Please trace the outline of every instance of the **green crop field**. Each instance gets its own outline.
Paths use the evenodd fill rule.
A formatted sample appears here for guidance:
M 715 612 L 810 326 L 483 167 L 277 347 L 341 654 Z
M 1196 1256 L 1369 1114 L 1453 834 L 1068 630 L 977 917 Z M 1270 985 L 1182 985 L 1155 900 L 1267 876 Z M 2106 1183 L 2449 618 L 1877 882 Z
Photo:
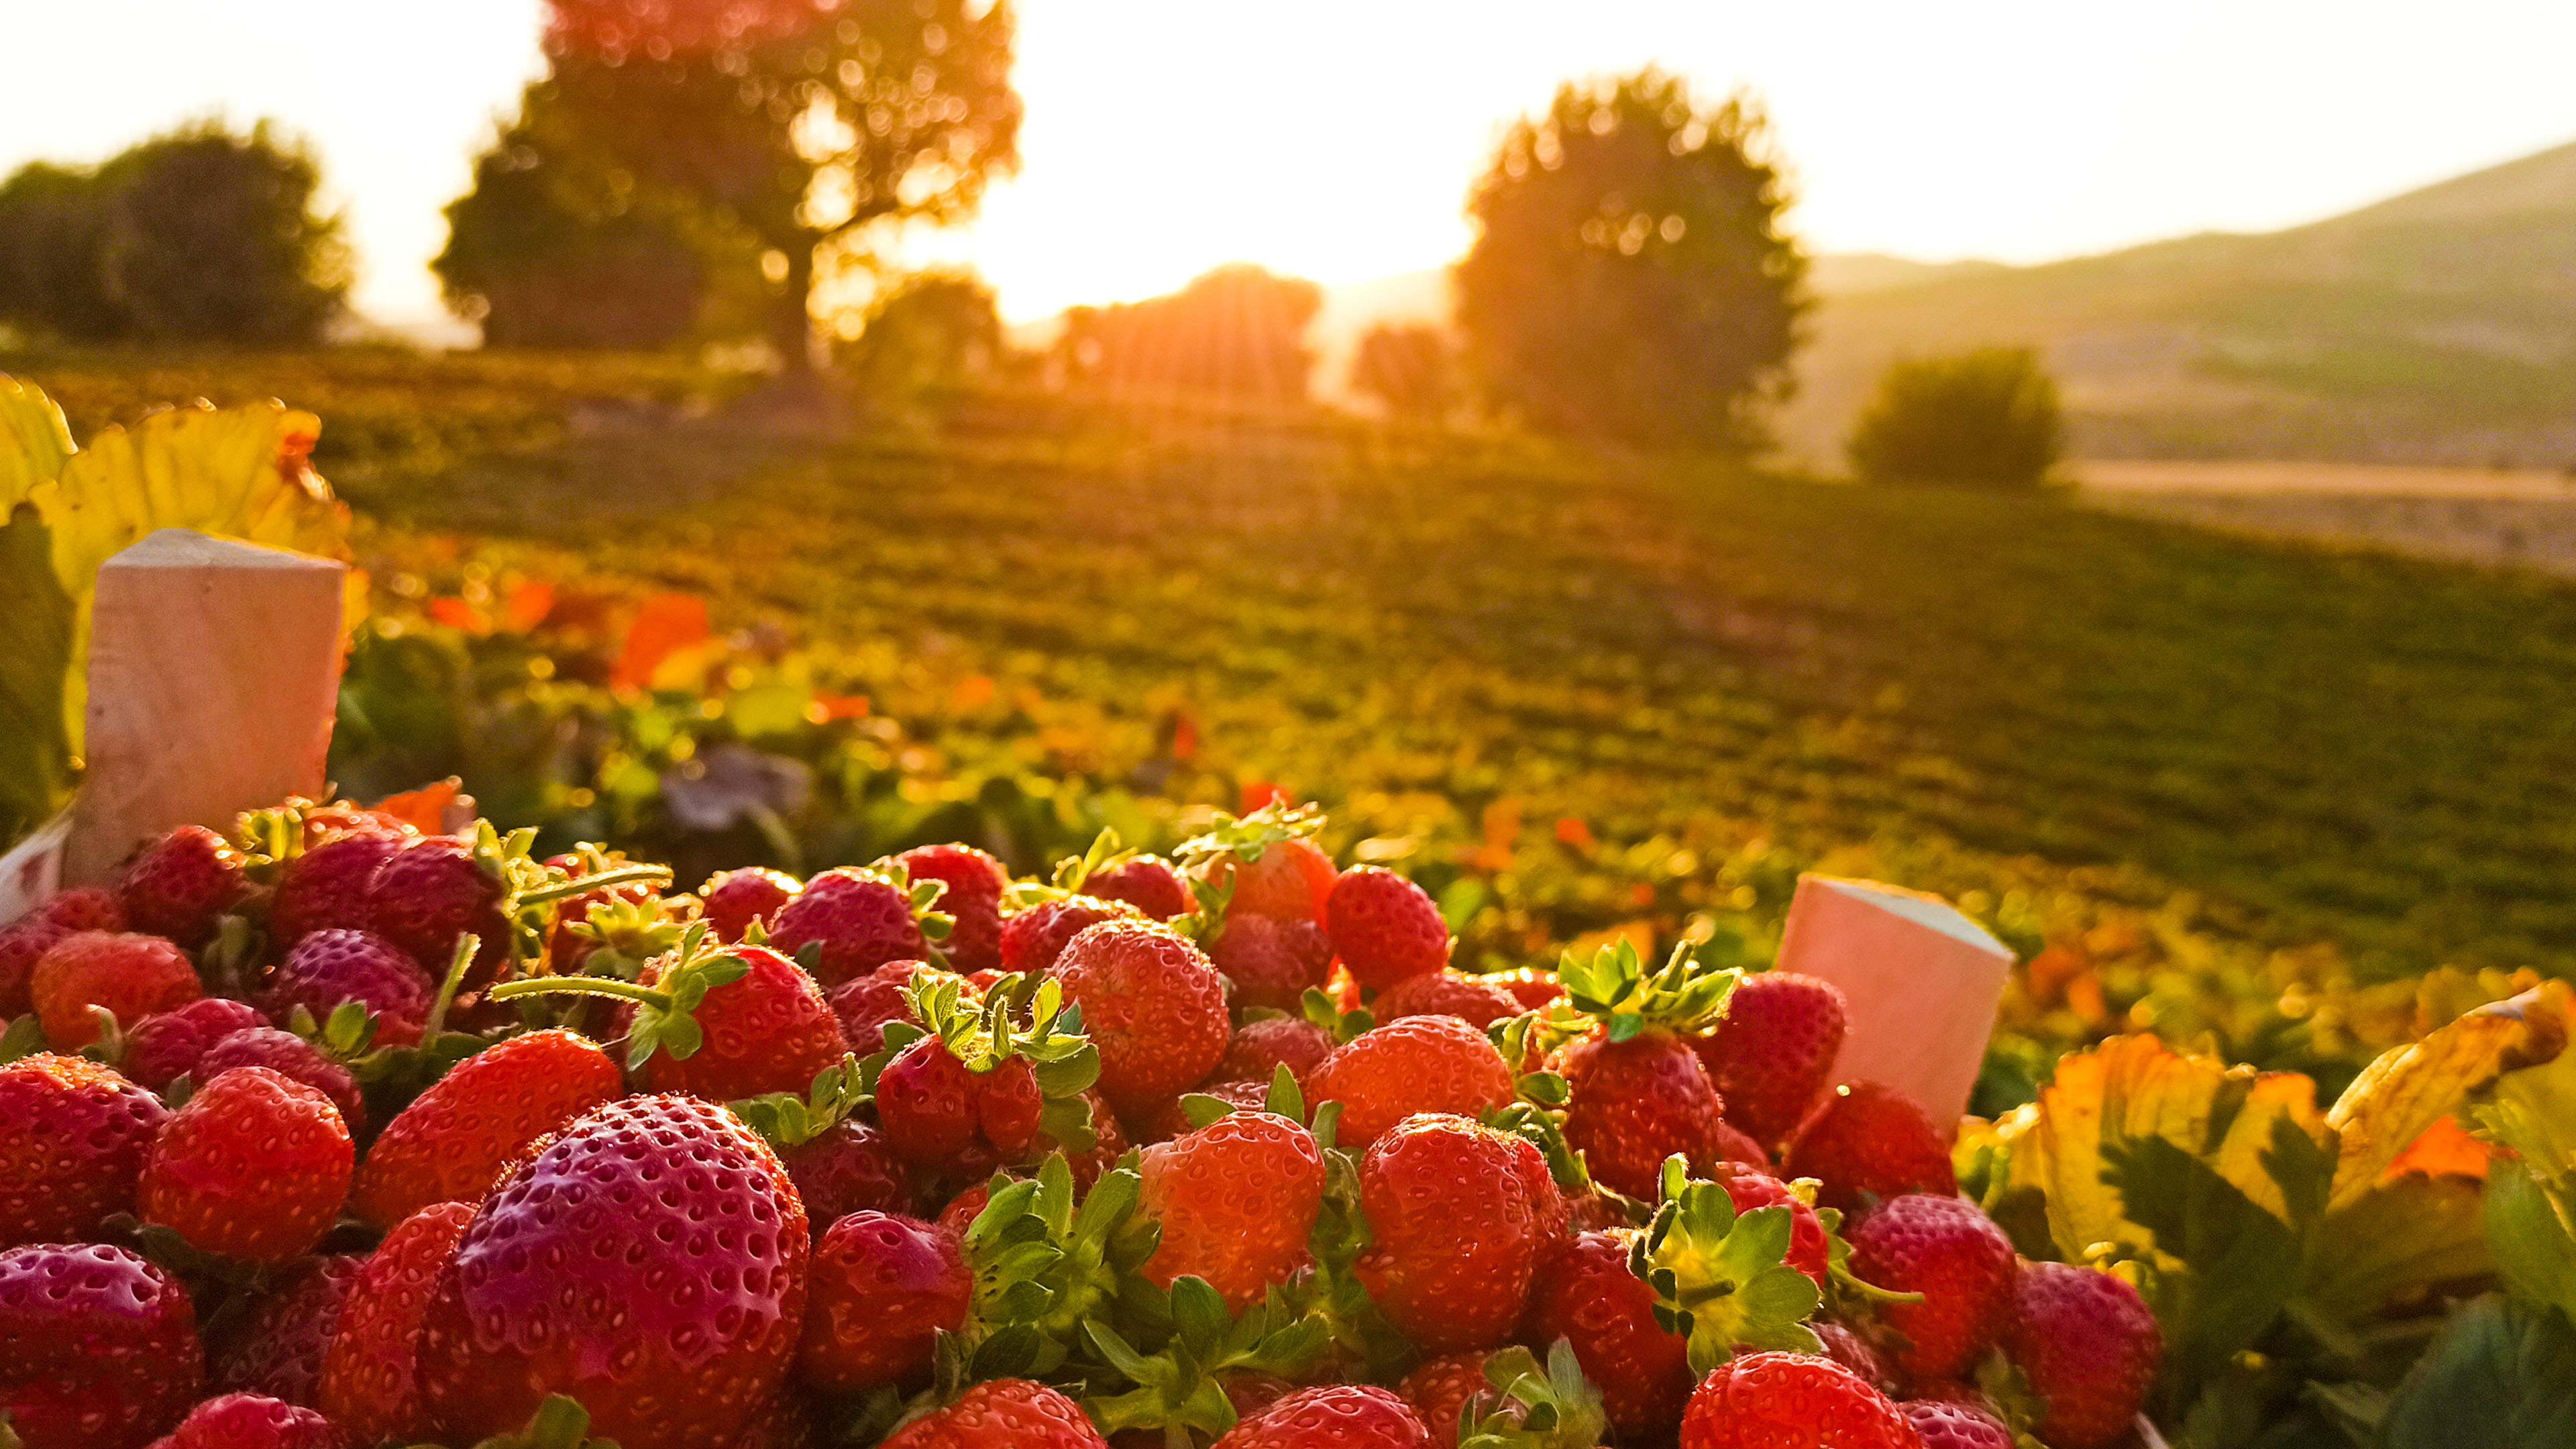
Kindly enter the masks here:
M 1333 809 L 1336 836 L 1442 890 L 1473 950 L 1507 962 L 1606 929 L 1729 929 L 1761 949 L 1799 868 L 1866 873 L 1952 894 L 2049 966 L 2018 990 L 2012 1011 L 2047 1043 L 2145 1024 L 2274 1064 L 2333 1068 L 2413 1008 L 2412 979 L 2440 965 L 2568 973 L 2576 945 L 2576 591 L 2531 577 L 2235 539 L 2040 498 L 1857 490 L 1704 464 L 1596 458 L 1517 439 L 1395 432 L 1330 419 L 1115 413 L 1032 397 L 969 403 L 942 433 L 802 434 L 708 412 L 737 385 L 660 362 L 354 356 L 266 360 L 0 359 L 62 398 L 81 436 L 156 397 L 283 395 L 326 416 L 321 463 L 356 505 L 388 618 L 416 617 L 421 598 L 530 578 L 702 594 L 720 629 L 764 627 L 822 649 L 907 732 L 898 773 L 955 803 L 965 760 L 1004 761 L 1021 789 L 1145 800 L 1134 834 L 1186 803 L 1232 806 L 1243 781 L 1274 780 Z M 802 866 L 909 843 L 960 818 L 927 808 L 838 834 L 806 832 Z M 495 813 L 591 827 L 507 783 L 498 762 L 463 747 L 416 763 L 460 770 Z M 1025 857 L 1062 844 L 1026 831 L 996 842 Z M 691 857 L 776 853 L 738 836 Z

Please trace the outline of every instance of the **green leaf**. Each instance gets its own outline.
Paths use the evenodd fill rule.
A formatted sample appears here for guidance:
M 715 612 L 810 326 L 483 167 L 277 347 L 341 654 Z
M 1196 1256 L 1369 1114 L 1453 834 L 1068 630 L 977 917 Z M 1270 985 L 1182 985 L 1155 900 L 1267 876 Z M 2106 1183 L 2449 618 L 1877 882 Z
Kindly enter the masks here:
M 2509 1289 L 2528 1301 L 2552 1306 L 2576 1320 L 2576 1234 L 2572 1234 L 2563 1207 L 2525 1164 L 2500 1158 L 2493 1163 L 2484 1190 L 2484 1242 L 2491 1248 L 2495 1265 Z
M 1207 1126 L 1229 1115 L 1235 1110 L 1232 1104 L 1219 1097 L 1198 1093 L 1186 1093 L 1180 1100 L 1186 1119 L 1193 1130 Z
M 2207 1163 L 2160 1137 L 2142 1137 L 2103 1144 L 2103 1182 L 2123 1197 L 2129 1217 L 2155 1234 L 2159 1249 L 2182 1260 L 2187 1272 L 2154 1275 L 2145 1295 L 2164 1329 L 2168 1347 L 2166 1373 L 2184 1403 L 2237 1352 L 2250 1346 L 2279 1316 L 2297 1286 L 2302 1264 L 2302 1242 L 2286 1223 L 2256 1203 Z
M 31 1012 L 12 1020 L 4 1034 L 0 1032 L 0 1063 L 5 1063 L 48 1050 L 49 1044 L 43 1032 L 38 1016 Z
M 2558 1312 L 2498 1295 L 2478 1299 L 2453 1315 L 2392 1396 L 2380 1425 L 2376 1449 L 2562 1449 L 2576 1442 L 2576 1329 Z

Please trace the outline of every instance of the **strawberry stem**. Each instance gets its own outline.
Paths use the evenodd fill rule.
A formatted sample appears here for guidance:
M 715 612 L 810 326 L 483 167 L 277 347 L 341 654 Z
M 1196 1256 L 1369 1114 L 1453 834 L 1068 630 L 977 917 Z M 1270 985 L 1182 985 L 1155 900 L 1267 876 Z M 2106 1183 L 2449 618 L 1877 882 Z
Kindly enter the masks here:
M 599 996 L 668 1009 L 675 1003 L 672 994 L 658 988 L 607 977 L 562 976 L 525 978 L 493 987 L 485 994 L 491 1000 L 506 1000 L 535 995 L 556 994 Z

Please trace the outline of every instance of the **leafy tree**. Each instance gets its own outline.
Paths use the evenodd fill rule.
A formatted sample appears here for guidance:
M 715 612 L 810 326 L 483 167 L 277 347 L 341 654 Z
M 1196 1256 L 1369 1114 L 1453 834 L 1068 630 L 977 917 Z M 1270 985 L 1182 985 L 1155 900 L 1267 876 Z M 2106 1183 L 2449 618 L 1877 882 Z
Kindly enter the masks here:
M 1307 398 L 1311 360 L 1303 335 L 1321 305 L 1321 291 L 1312 281 L 1275 275 L 1255 265 L 1236 263 L 1211 269 L 1177 292 L 1135 303 L 1070 309 L 1056 349 L 1057 363 L 1069 383 L 1124 394 L 1193 394 L 1241 400 L 1301 401 Z
M 1352 362 L 1351 386 L 1378 399 L 1398 418 L 1437 419 L 1458 401 L 1455 348 L 1441 329 L 1424 324 L 1380 324 L 1362 336 Z
M 553 0 L 545 44 L 551 70 L 534 105 L 536 151 L 563 168 L 548 180 L 550 194 L 576 216 L 595 214 L 600 197 L 628 192 L 628 209 L 666 218 L 694 215 L 683 236 L 738 230 L 756 240 L 774 291 L 765 328 L 792 366 L 805 362 L 810 336 L 808 304 L 818 246 L 885 217 L 948 220 L 972 211 L 991 177 L 1016 169 L 1020 102 L 1009 81 L 1015 18 L 1004 0 Z
M 1889 367 L 1847 442 L 1847 452 L 1859 476 L 1874 482 L 1930 482 L 2001 488 L 2038 488 L 2062 456 L 2062 420 L 2057 389 L 2030 348 L 1993 347 L 1941 358 L 1900 361 Z
M 1678 78 L 1650 68 L 1617 80 L 1563 85 L 1545 114 L 1515 122 L 1467 203 L 1479 235 L 1456 269 L 1459 317 L 1475 365 L 1495 398 L 1547 430 L 1648 444 L 1743 447 L 1759 439 L 1750 405 L 1788 392 L 1786 366 L 1804 307 L 1805 258 L 1780 226 L 1788 195 L 1779 170 L 1767 159 L 1768 123 L 1744 97 L 1707 107 Z
M 860 335 L 840 349 L 839 362 L 870 400 L 912 401 L 954 394 L 995 373 L 1008 352 L 992 290 L 974 275 L 934 270 L 908 277 L 872 305 Z
M 308 149 L 280 139 L 262 122 L 245 137 L 208 123 L 147 140 L 90 172 L 34 163 L 0 186 L 0 317 L 79 340 L 177 340 L 289 345 L 312 343 L 343 307 L 351 264 L 338 219 L 314 214 L 320 168 Z

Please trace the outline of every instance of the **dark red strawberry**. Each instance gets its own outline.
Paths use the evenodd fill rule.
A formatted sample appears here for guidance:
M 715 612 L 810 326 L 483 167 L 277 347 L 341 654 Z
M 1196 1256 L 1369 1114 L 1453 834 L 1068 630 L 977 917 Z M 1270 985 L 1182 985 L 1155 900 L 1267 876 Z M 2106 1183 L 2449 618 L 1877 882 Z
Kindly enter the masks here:
M 1406 878 L 1377 866 L 1359 866 L 1342 873 L 1330 891 L 1326 917 L 1334 950 L 1363 986 L 1384 990 L 1409 977 L 1440 970 L 1448 965 L 1452 941 L 1437 906 L 1426 892 Z
M 1763 1146 L 1731 1124 L 1721 1121 L 1712 1150 L 1721 1168 L 1726 1164 L 1740 1164 L 1768 1171 L 1772 1164 L 1771 1155 Z
M 858 1212 L 834 1221 L 815 1246 L 810 1276 L 811 1291 L 797 1357 L 797 1375 L 808 1386 L 827 1393 L 845 1393 L 926 1380 L 938 1332 L 960 1330 L 970 1309 L 974 1281 L 957 1238 L 933 1224 L 887 1212 Z
M 1622 1436 L 1648 1442 L 1673 1432 L 1694 1385 L 1684 1338 L 1661 1327 L 1655 1316 L 1656 1295 L 1630 1268 L 1633 1232 L 1623 1230 L 1581 1232 L 1548 1254 L 1540 1266 L 1524 1324 L 1523 1337 L 1534 1344 L 1569 1340 L 1586 1376 L 1600 1389 L 1610 1425 Z
M 1138 855 L 1119 860 L 1085 876 L 1081 892 L 1097 899 L 1128 902 L 1153 919 L 1167 921 L 1189 913 L 1196 906 L 1188 886 L 1174 865 L 1154 855 Z
M 1288 1118 L 1263 1111 L 1238 1111 L 1141 1152 L 1142 1209 L 1161 1224 L 1158 1245 L 1139 1273 L 1166 1290 L 1183 1274 L 1200 1277 L 1216 1289 L 1232 1311 L 1241 1312 L 1307 1261 L 1307 1239 L 1321 1205 L 1326 1176 L 1323 1155 L 1307 1128 Z
M 1921 1293 L 1921 1303 L 1886 1303 L 1879 1309 L 1886 1323 L 1910 1341 L 1894 1355 L 1898 1367 L 1912 1379 L 1954 1377 L 1972 1366 L 2004 1329 L 2016 1284 L 2018 1260 L 2009 1238 L 1974 1205 L 1953 1195 L 1905 1194 L 1890 1199 L 1865 1216 L 1850 1231 L 1852 1272 L 1867 1282 L 1896 1293 Z
M 280 869 L 267 916 L 272 945 L 287 949 L 315 931 L 365 928 L 370 922 L 369 890 L 377 872 L 411 837 L 388 831 L 371 831 L 337 836 L 314 846 L 288 860 Z
M 319 1381 L 340 1314 L 367 1260 L 358 1255 L 331 1255 L 302 1260 L 283 1271 L 242 1315 L 226 1314 L 224 1326 L 210 1325 L 208 1384 L 213 1390 L 256 1394 L 317 1408 Z
M 286 1023 L 300 1006 L 317 1022 L 327 1021 L 335 1007 L 355 1000 L 376 1016 L 374 1046 L 415 1046 L 436 995 L 436 985 L 409 954 L 385 938 L 362 930 L 329 929 L 309 933 L 297 942 L 268 981 L 263 994 L 264 1005 L 279 1024 Z
M 888 1143 L 905 1160 L 924 1166 L 941 1166 L 958 1160 L 984 1136 L 984 1119 L 990 1115 L 1003 1125 L 1010 1140 L 985 1144 L 1000 1157 L 1017 1156 L 1035 1136 L 1043 1099 L 1028 1061 L 1009 1059 L 982 1076 L 971 1072 L 938 1036 L 926 1036 L 897 1053 L 880 1073 L 876 1101 Z
M 0 1413 L 30 1449 L 136 1449 L 180 1419 L 200 1393 L 204 1366 L 191 1299 L 181 1285 L 147 1260 L 121 1247 L 94 1245 L 24 1245 L 0 1252 Z
M 460 936 L 470 933 L 479 939 L 474 965 L 465 982 L 469 992 L 491 982 L 509 953 L 510 927 L 504 908 L 510 886 L 505 874 L 476 843 L 448 835 L 412 839 L 382 862 L 367 884 L 368 928 L 409 953 L 426 971 L 443 978 L 452 963 Z
M 364 1103 L 356 1080 L 349 1068 L 322 1052 L 315 1044 L 284 1030 L 265 1026 L 245 1029 L 226 1036 L 207 1049 L 195 1069 L 210 1081 L 227 1070 L 243 1067 L 264 1067 L 318 1090 L 330 1099 L 352 1136 L 364 1136 L 366 1121 Z
M 1335 1048 L 1332 1034 L 1320 1026 L 1301 1017 L 1267 1017 L 1245 1023 L 1234 1032 L 1226 1052 L 1211 1075 L 1214 1080 L 1242 1080 L 1268 1084 L 1278 1066 L 1286 1064 L 1300 1081 Z
M 269 1025 L 269 1018 L 248 1003 L 219 997 L 207 997 L 146 1018 L 126 1035 L 119 1069 L 134 1082 L 158 1093 L 176 1076 L 193 1072 L 208 1047 L 237 1031 Z
M 30 1243 L 85 1241 L 97 1236 L 106 1217 L 134 1210 L 138 1180 L 153 1139 L 170 1114 L 153 1094 L 102 1065 L 81 1058 L 41 1053 L 0 1065 L 0 1249 Z
M 200 1250 L 263 1263 L 286 1263 L 308 1252 L 337 1218 L 348 1193 L 355 1160 L 349 1130 L 327 1094 L 265 1067 L 247 1066 L 216 1074 L 162 1127 L 146 1162 L 137 1199 L 144 1220 L 171 1227 Z
M 1308 920 L 1229 914 L 1208 952 L 1212 964 L 1234 984 L 1234 1000 L 1240 1007 L 1296 1011 L 1305 991 L 1323 986 L 1333 960 L 1332 947 L 1321 928 Z
M 1373 1029 L 1340 1046 L 1311 1072 L 1304 1085 L 1309 1102 L 1337 1101 L 1343 1104 L 1336 1135 L 1341 1144 L 1356 1149 L 1367 1146 L 1415 1113 L 1454 1113 L 1470 1116 L 1507 1105 L 1514 1099 L 1514 1075 L 1485 1034 L 1451 1016 L 1405 1018 Z
M 246 888 L 243 857 L 219 834 L 199 825 L 182 825 L 144 846 L 125 868 L 116 892 L 129 929 L 169 938 L 183 946 L 194 947 L 212 933 L 217 917 L 241 898 Z
M 792 876 L 760 867 L 720 872 L 710 878 L 699 891 L 705 917 L 723 942 L 730 944 L 742 940 L 748 927 L 756 921 L 766 930 L 778 911 L 796 896 L 802 887 Z
M 1909 1193 L 1952 1194 L 1957 1184 L 1945 1137 L 1922 1107 L 1901 1093 L 1877 1083 L 1864 1081 L 1841 1084 L 1828 1093 L 1794 1134 L 1783 1156 L 1783 1177 L 1819 1179 L 1818 1203 L 1852 1213 L 1871 1202 Z
M 1397 1391 L 1423 1423 L 1434 1445 L 1444 1446 L 1458 1444 L 1461 1415 L 1469 1399 L 1491 1391 L 1486 1376 L 1487 1353 L 1477 1352 L 1430 1359 L 1412 1369 L 1397 1386 Z
M 1105 1442 L 1074 1400 L 1044 1385 L 1022 1379 L 998 1379 L 972 1385 L 950 1403 L 902 1425 L 880 1443 L 879 1449 L 1080 1449 L 1108 1449 Z
M 1192 1131 L 1195 1125 L 1190 1119 L 1185 1096 L 1173 1099 L 1149 1118 L 1134 1125 L 1141 1141 L 1150 1144 L 1167 1143 Z M 1193 1094 L 1211 1096 L 1238 1110 L 1265 1110 L 1270 1091 L 1270 1083 L 1248 1080 L 1206 1082 L 1195 1089 Z
M 1680 1449 L 1920 1449 L 1919 1439 L 1902 1413 L 1879 1391 L 1830 1359 L 1797 1353 L 1762 1352 L 1739 1356 L 1716 1367 L 1692 1393 L 1679 1434 Z
M 155 1013 L 172 1010 L 203 995 L 193 964 L 185 952 L 168 940 L 151 934 L 94 932 L 78 932 L 59 939 L 37 962 L 31 976 L 31 996 L 47 1041 L 58 1050 L 71 1051 L 97 1041 L 103 1032 L 93 1007 L 106 1009 L 122 1025 L 132 1025 Z
M 1076 895 L 1043 900 L 1003 919 L 998 943 L 1002 971 L 1009 973 L 1044 973 L 1052 970 L 1065 945 L 1084 929 L 1108 920 L 1148 920 L 1133 906 Z
M 421 1405 L 415 1375 L 419 1328 L 438 1280 L 475 1211 L 471 1204 L 436 1203 L 401 1221 L 362 1263 L 339 1313 L 317 1386 L 317 1406 L 356 1444 L 414 1440 L 431 1431 Z
M 1372 1011 L 1381 1022 L 1419 1015 L 1453 1015 L 1480 1029 L 1522 1013 L 1524 1009 L 1510 993 L 1484 979 L 1445 969 L 1408 976 L 1382 991 L 1372 1003 Z
M 2161 1365 L 2162 1340 L 2156 1319 L 2131 1284 L 2111 1274 L 2068 1264 L 2037 1262 L 2024 1265 L 2006 1312 L 2002 1346 L 2046 1407 L 2033 1429 L 2050 1444 L 2065 1449 L 2099 1449 L 2125 1440 Z
M 122 912 L 111 895 L 93 887 L 59 893 L 26 915 L 0 928 L 0 1018 L 14 1019 L 31 1009 L 31 976 L 37 960 L 55 944 L 74 933 L 91 931 L 120 932 L 126 928 Z
M 516 1431 L 549 1393 L 567 1393 L 588 1410 L 591 1432 L 633 1449 L 672 1449 L 730 1442 L 778 1389 L 790 1366 L 805 1308 L 810 1232 L 800 1203 L 770 1148 L 722 1106 L 684 1097 L 650 1096 L 616 1101 L 581 1118 L 517 1168 L 481 1205 L 441 1277 L 418 1338 L 418 1380 L 428 1417 L 445 1434 L 469 1438 Z
M 2014 1449 L 2015 1439 L 2008 1427 L 1992 1413 L 1967 1404 L 1932 1400 L 1914 1400 L 1898 1406 L 1921 1440 L 1922 1449 Z
M 844 1119 L 804 1142 L 781 1152 L 781 1157 L 812 1223 L 824 1227 L 851 1213 L 862 1211 L 896 1212 L 911 1203 L 912 1187 L 906 1165 L 893 1151 L 878 1128 L 854 1119 Z
M 1551 969 L 1522 966 L 1510 972 L 1485 978 L 1511 995 L 1524 1011 L 1545 1009 L 1566 996 L 1565 989 Z
M 1601 1183 L 1633 1198 L 1653 1198 L 1664 1159 L 1679 1153 L 1704 1177 L 1720 1162 L 1721 1103 L 1689 1041 L 1718 1016 L 1735 973 L 1699 965 L 1683 946 L 1660 969 L 1646 972 L 1632 944 L 1624 939 L 1600 949 L 1588 963 L 1567 956 L 1558 969 L 1572 1006 L 1598 1023 L 1587 1033 L 1552 1052 L 1547 1066 L 1565 1078 L 1568 1092 L 1563 1129 L 1566 1144 L 1585 1155 L 1591 1174 Z
M 962 843 L 923 846 L 894 857 L 914 882 L 936 880 L 945 887 L 934 908 L 953 919 L 949 934 L 939 945 L 955 971 L 966 973 L 1000 968 L 1001 895 L 1009 874 L 993 856 Z
M 1223 1055 L 1231 1034 L 1223 979 L 1194 944 L 1165 927 L 1137 919 L 1108 921 L 1088 928 L 1067 943 L 1052 972 L 1068 1002 L 1081 1008 L 1082 1028 L 1099 1055 L 1098 1089 L 1120 1114 L 1139 1119 L 1205 1079 Z
M 938 909 L 917 895 L 908 879 L 875 869 L 839 868 L 813 877 L 795 899 L 779 909 L 770 929 L 770 946 L 801 961 L 806 946 L 815 943 L 813 973 L 828 989 L 892 961 L 925 959 L 932 951 L 923 916 Z
M 884 1029 L 889 1023 L 912 1020 L 911 1006 L 904 989 L 921 973 L 931 973 L 930 980 L 957 979 L 960 1003 L 973 1005 L 982 1002 L 982 990 L 972 983 L 920 961 L 906 960 L 886 963 L 831 990 L 827 998 L 841 1026 L 845 1042 L 853 1053 L 865 1058 L 882 1049 Z
M 1892 1393 L 1899 1387 L 1896 1372 L 1869 1342 L 1845 1325 L 1820 1319 L 1811 1322 L 1810 1326 L 1824 1346 L 1826 1355 L 1851 1370 L 1883 1392 Z
M 1293 1391 L 1251 1418 L 1244 1419 L 1216 1441 L 1215 1449 L 1433 1449 L 1431 1434 L 1406 1401 L 1392 1390 L 1367 1385 L 1330 1384 Z
M 1423 1113 L 1406 1119 L 1371 1144 L 1361 1163 L 1358 1190 L 1372 1240 L 1354 1264 L 1357 1277 L 1386 1317 L 1427 1353 L 1494 1347 L 1507 1339 L 1524 1312 L 1541 1243 L 1525 1192 L 1497 1190 L 1496 1184 L 1519 1184 L 1515 1141 L 1461 1116 Z
M 442 1200 L 480 1202 L 500 1173 L 532 1143 L 624 1092 L 620 1069 L 594 1042 L 559 1028 L 507 1038 L 463 1060 L 396 1115 L 374 1141 L 353 1187 L 351 1207 L 368 1222 L 387 1228 Z
M 154 1442 L 150 1449 L 342 1449 L 342 1440 L 332 1423 L 311 1409 L 257 1394 L 230 1394 L 198 1404 L 170 1434 Z
M 1819 978 L 1775 970 L 1744 978 L 1729 999 L 1724 1020 L 1693 1043 L 1726 1105 L 1727 1116 L 1734 1125 L 1765 1147 L 1776 1146 L 1795 1130 L 1830 1082 L 1845 1030 L 1845 1004 L 1840 988 Z
M 1762 1171 L 1721 1171 L 1715 1178 L 1724 1185 L 1738 1215 L 1769 1207 L 1783 1207 L 1790 1211 L 1792 1224 L 1790 1244 L 1784 1259 L 1824 1289 L 1829 1275 L 1829 1248 L 1826 1230 L 1811 1205 L 1799 1197 L 1789 1185 Z
M 1289 807 L 1282 800 L 1238 818 L 1220 814 L 1210 831 L 1185 843 L 1179 854 L 1191 874 L 1227 896 L 1227 916 L 1258 915 L 1284 919 L 1309 919 L 1326 926 L 1325 904 L 1338 875 L 1329 857 L 1308 838 L 1323 822 L 1313 806 Z

